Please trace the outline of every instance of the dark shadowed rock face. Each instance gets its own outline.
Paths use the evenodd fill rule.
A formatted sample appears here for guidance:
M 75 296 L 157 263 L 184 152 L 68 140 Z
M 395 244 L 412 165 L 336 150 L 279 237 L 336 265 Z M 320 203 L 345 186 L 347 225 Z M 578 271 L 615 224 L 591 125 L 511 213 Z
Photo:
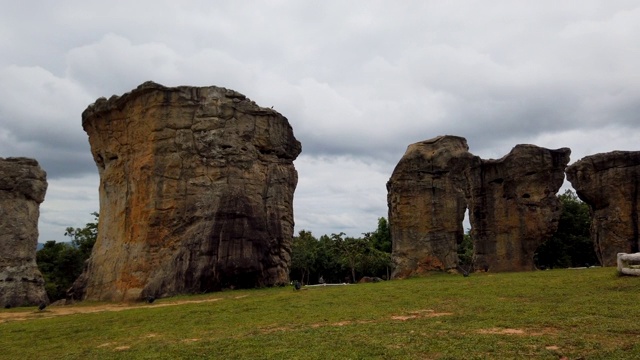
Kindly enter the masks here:
M 36 305 L 49 302 L 44 287 L 44 280 L 36 264 L 36 250 L 38 239 L 38 228 L 39 206 L 44 200 L 47 187 L 46 174 L 35 160 L 26 158 L 0 158 L 0 306 L 3 308 L 8 305 L 12 307 L 19 306 Z
M 640 191 L 640 151 L 615 151 L 585 157 L 566 169 L 567 177 L 580 198 L 588 204 L 591 210 L 592 221 L 591 228 L 591 235 L 597 255 L 604 266 L 615 266 L 618 252 L 633 253 L 640 251 L 640 218 L 639 213 Z
M 298 177 L 292 162 L 302 150 L 286 118 L 274 110 L 260 107 L 238 92 L 216 87 L 183 87 L 169 88 L 149 82 L 122 96 L 98 100 L 83 112 L 83 122 L 100 175 L 100 217 L 97 241 L 85 270 L 69 294 L 76 299 L 111 300 L 141 299 L 147 296 L 159 297 L 182 293 L 196 293 L 230 287 L 270 286 L 287 283 L 293 225 L 292 200 Z
M 469 153 L 465 138 L 453 136 L 442 136 L 410 145 L 387 184 L 390 228 L 393 244 L 393 257 L 396 264 L 394 277 L 404 277 L 430 270 L 447 270 L 457 267 L 457 247 L 463 237 L 462 221 L 468 204 L 474 242 L 474 256 L 476 268 L 488 268 L 492 271 L 518 271 L 534 269 L 533 257 L 535 249 L 556 231 L 561 210 L 556 195 L 564 179 L 564 169 L 569 160 L 570 149 L 551 150 L 531 145 L 518 145 L 506 156 L 498 160 L 483 160 Z
M 432 270 L 446 270 L 457 267 L 457 245 L 462 241 L 464 232 L 462 224 L 466 207 L 465 198 L 467 172 L 475 158 L 468 150 L 468 145 L 464 138 L 452 136 L 443 136 L 410 145 L 395 169 L 387 185 L 390 229 L 393 243 L 393 257 L 396 264 L 394 277 L 404 277 Z
M 483 160 L 472 168 L 469 194 L 471 233 L 474 243 L 475 268 L 488 268 L 492 271 L 520 271 L 535 270 L 534 255 L 536 248 L 552 236 L 557 229 L 561 208 L 556 195 L 564 180 L 564 170 L 569 160 L 570 150 L 566 148 L 551 150 L 533 145 L 516 145 L 509 154 L 498 160 Z

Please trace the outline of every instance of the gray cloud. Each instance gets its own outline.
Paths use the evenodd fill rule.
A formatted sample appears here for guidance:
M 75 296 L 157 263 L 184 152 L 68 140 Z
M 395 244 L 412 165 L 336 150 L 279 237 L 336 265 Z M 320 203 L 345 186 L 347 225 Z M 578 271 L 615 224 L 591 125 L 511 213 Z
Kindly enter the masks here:
M 447 133 L 467 137 L 472 152 L 486 158 L 502 157 L 517 143 L 530 143 L 553 148 L 571 146 L 573 162 L 585 155 L 617 149 L 637 150 L 640 102 L 640 6 L 634 1 L 585 0 L 577 4 L 566 2 L 463 1 L 450 4 L 442 2 L 328 1 L 312 3 L 282 0 L 263 2 L 115 2 L 99 3 L 64 0 L 54 3 L 38 2 L 38 12 L 30 5 L 17 2 L 3 5 L 0 22 L 0 156 L 29 156 L 38 159 L 52 180 L 40 223 L 47 224 L 42 236 L 50 238 L 49 229 L 67 222 L 69 226 L 80 226 L 91 219 L 89 213 L 97 209 L 97 179 L 86 136 L 81 127 L 80 113 L 98 97 L 125 93 L 148 79 L 167 85 L 218 85 L 240 91 L 262 106 L 273 107 L 288 118 L 303 146 L 303 155 L 295 162 L 301 176 L 295 199 L 296 229 L 308 229 L 317 234 L 345 231 L 352 236 L 373 229 L 379 216 L 386 216 L 386 181 L 408 144 Z M 79 189 L 89 195 L 73 198 Z

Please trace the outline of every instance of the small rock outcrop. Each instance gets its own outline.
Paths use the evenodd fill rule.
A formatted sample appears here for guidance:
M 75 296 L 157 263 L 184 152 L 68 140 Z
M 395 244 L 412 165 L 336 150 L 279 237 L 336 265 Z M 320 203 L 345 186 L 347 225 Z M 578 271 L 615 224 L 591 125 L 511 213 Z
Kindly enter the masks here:
M 480 161 L 468 151 L 466 139 L 454 136 L 442 136 L 410 145 L 395 169 L 387 185 L 388 195 L 389 221 L 393 248 L 392 252 L 395 264 L 394 277 L 404 277 L 433 270 L 445 270 L 457 267 L 457 252 L 458 244 L 462 242 L 464 233 L 463 224 L 466 206 L 466 193 L 468 173 L 473 161 Z
M 71 298 L 116 301 L 163 297 L 181 293 L 198 293 L 226 288 L 280 285 L 287 283 L 294 223 L 292 202 L 298 176 L 292 162 L 302 150 L 286 118 L 274 110 L 260 107 L 238 92 L 218 87 L 167 87 L 148 81 L 126 95 L 99 99 L 82 113 L 82 120 L 100 176 L 100 213 L 97 241 L 83 273 L 68 294 Z
M 27 158 L 0 158 L 0 307 L 28 306 L 48 303 L 43 277 L 36 264 L 36 250 L 38 239 L 39 206 L 43 202 L 47 188 L 46 174 L 35 160 Z
M 569 161 L 570 152 L 568 148 L 552 150 L 532 145 L 516 145 L 509 154 L 498 160 L 484 160 L 474 165 L 470 172 L 470 191 L 468 200 L 470 211 L 471 235 L 474 242 L 474 256 L 476 269 L 488 269 L 493 272 L 508 271 L 526 271 L 535 269 L 534 254 L 539 245 L 553 236 L 557 229 L 561 211 L 560 203 L 556 195 L 564 180 L 564 170 Z
M 616 266 L 618 253 L 635 253 L 640 251 L 640 217 L 639 213 L 640 193 L 640 151 L 614 151 L 584 157 L 566 169 L 567 177 L 581 200 L 588 204 L 591 210 L 591 237 L 594 243 L 596 253 L 603 266 Z
M 466 139 L 455 136 L 442 136 L 410 145 L 387 184 L 390 228 L 393 245 L 392 255 L 396 266 L 393 277 L 403 277 L 431 270 L 449 270 L 458 267 L 457 249 L 463 238 L 463 222 L 465 210 L 469 208 L 474 246 L 474 267 L 501 271 L 534 270 L 534 250 L 556 231 L 561 210 L 556 195 L 564 179 L 564 170 L 569 160 L 570 149 L 551 150 L 532 145 L 517 145 L 508 155 L 498 160 L 483 160 L 469 152 Z

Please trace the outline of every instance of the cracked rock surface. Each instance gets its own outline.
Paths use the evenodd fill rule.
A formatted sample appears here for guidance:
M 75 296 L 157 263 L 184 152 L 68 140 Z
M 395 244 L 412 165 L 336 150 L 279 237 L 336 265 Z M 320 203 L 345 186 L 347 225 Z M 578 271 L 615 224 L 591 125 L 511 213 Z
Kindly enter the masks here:
M 474 251 L 473 257 L 476 269 L 488 268 L 492 271 L 513 271 L 534 270 L 534 250 L 556 231 L 561 210 L 556 194 L 564 179 L 564 170 L 569 160 L 570 150 L 566 148 L 552 150 L 532 145 L 516 145 L 509 154 L 500 159 L 484 160 L 470 153 L 466 140 L 462 137 L 446 135 L 412 144 L 399 162 L 387 184 L 388 194 L 389 219 L 393 248 L 392 256 L 396 265 L 393 277 L 401 278 L 434 270 L 450 270 L 458 267 L 457 249 L 463 238 L 463 222 L 465 209 L 469 209 Z
M 583 158 L 567 168 L 567 177 L 581 200 L 588 204 L 591 210 L 591 235 L 597 255 L 603 266 L 615 266 L 618 252 L 631 253 L 640 252 L 640 218 L 639 214 L 640 192 L 640 151 L 614 151 L 612 152 L 591 155 Z
M 24 158 L 0 158 L 0 307 L 32 306 L 48 302 L 43 278 L 36 264 L 36 250 L 38 238 L 39 205 L 43 202 L 47 188 L 46 174 L 35 159 Z
M 287 283 L 294 223 L 292 203 L 298 175 L 292 163 L 302 150 L 286 118 L 273 109 L 260 107 L 240 93 L 220 87 L 167 87 L 148 81 L 125 95 L 99 99 L 82 113 L 82 124 L 89 137 L 92 153 L 100 175 L 100 215 L 97 241 L 83 273 L 71 289 L 69 296 L 78 299 L 119 301 L 219 290 L 223 288 L 269 286 Z

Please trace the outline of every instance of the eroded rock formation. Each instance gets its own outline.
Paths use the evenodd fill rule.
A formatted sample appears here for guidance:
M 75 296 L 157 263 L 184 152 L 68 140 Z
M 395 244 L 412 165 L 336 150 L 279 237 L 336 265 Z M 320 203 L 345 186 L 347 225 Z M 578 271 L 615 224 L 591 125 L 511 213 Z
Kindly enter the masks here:
M 129 300 L 150 296 L 159 297 L 182 293 L 196 293 L 230 287 L 270 286 L 287 283 L 293 223 L 292 200 L 298 177 L 292 162 L 302 150 L 286 118 L 272 109 L 260 107 L 238 92 L 217 87 L 166 87 L 148 81 L 129 93 L 108 100 L 99 99 L 83 112 L 82 119 L 100 175 L 100 215 L 97 241 L 85 270 L 69 294 L 76 299 Z
M 498 160 L 483 160 L 469 153 L 465 138 L 453 136 L 443 136 L 410 145 L 387 184 L 390 226 L 393 244 L 393 257 L 396 264 L 394 277 L 403 277 L 430 270 L 447 270 L 457 267 L 457 248 L 463 237 L 463 222 L 465 209 L 469 207 L 476 268 L 489 268 L 493 271 L 518 271 L 534 269 L 533 257 L 535 249 L 556 231 L 560 214 L 560 208 L 556 194 L 564 179 L 564 169 L 569 160 L 570 149 L 551 150 L 531 145 L 518 145 L 508 155 Z
M 436 269 L 443 270 L 455 268 L 457 264 L 457 249 L 464 236 L 463 222 L 466 206 L 467 173 L 475 157 L 468 152 L 468 146 L 465 138 L 452 136 L 443 136 L 410 145 L 395 169 L 387 185 L 388 195 L 389 219 L 393 248 L 392 252 L 396 264 L 394 277 L 404 277 Z
M 557 229 L 561 210 L 559 201 L 556 195 L 564 180 L 564 170 L 569 161 L 570 150 L 566 148 L 552 150 L 532 145 L 516 145 L 509 154 L 498 160 L 484 160 L 475 164 L 471 170 L 469 201 L 471 232 L 474 243 L 475 267 L 480 268 L 487 268 L 493 271 L 520 271 L 535 270 L 534 255 L 536 248 L 552 236 Z
M 44 280 L 36 264 L 36 250 L 38 239 L 38 228 L 39 206 L 44 200 L 47 187 L 46 174 L 35 160 L 27 158 L 0 158 L 0 306 L 7 307 L 34 305 L 49 302 L 44 287 Z
M 603 266 L 614 266 L 617 261 L 617 253 L 635 253 L 640 251 L 640 217 L 639 213 L 640 193 L 640 151 L 615 151 L 585 157 L 566 169 L 567 178 L 571 183 L 578 196 L 590 206 L 592 219 L 591 228 L 591 237 L 594 243 L 596 253 Z

